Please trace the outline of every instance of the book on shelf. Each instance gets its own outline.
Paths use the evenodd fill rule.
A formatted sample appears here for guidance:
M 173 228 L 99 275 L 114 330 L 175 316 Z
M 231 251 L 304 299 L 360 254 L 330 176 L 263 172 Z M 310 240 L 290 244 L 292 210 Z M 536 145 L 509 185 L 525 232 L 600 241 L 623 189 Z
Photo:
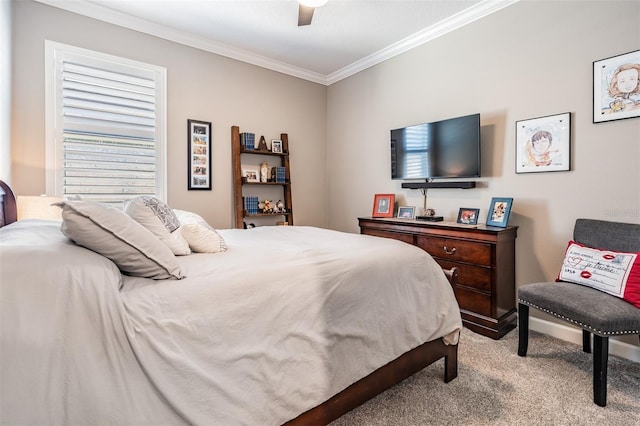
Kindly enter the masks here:
M 244 132 L 240 134 L 240 140 L 241 144 L 244 148 L 248 150 L 252 150 L 255 149 L 255 134 L 253 133 L 248 132 Z
M 244 208 L 248 214 L 258 214 L 258 207 L 259 201 L 257 196 L 245 196 L 247 197 L 243 197 L 244 203 Z
M 275 182 L 278 183 L 285 183 L 286 179 L 286 168 L 284 167 L 275 167 L 275 172 L 276 170 L 275 177 Z

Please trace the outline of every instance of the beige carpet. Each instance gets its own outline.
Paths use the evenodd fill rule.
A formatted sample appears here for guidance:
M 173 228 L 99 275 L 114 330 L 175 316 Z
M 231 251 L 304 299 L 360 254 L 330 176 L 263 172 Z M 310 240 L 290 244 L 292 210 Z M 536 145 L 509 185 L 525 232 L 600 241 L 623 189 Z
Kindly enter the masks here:
M 332 423 L 332 426 L 368 425 L 631 425 L 640 425 L 640 364 L 613 356 L 609 357 L 607 406 L 603 408 L 593 404 L 592 381 L 592 356 L 581 351 L 583 347 L 534 332 L 530 334 L 528 355 L 525 359 L 517 356 L 517 329 L 509 333 L 498 342 L 464 329 L 461 337 L 458 378 L 447 384 L 442 381 L 443 361 L 439 361 Z

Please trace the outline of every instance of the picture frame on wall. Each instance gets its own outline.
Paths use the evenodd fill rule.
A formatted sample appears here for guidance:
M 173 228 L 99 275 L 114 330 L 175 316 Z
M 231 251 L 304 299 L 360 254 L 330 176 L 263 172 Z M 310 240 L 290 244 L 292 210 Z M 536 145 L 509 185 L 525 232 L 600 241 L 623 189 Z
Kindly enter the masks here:
M 502 227 L 503 228 L 507 227 L 510 213 L 513 201 L 513 198 L 498 198 L 494 197 L 491 201 L 488 213 L 486 224 L 488 226 Z
M 372 217 L 377 218 L 389 218 L 393 217 L 394 209 L 395 198 L 395 194 L 375 194 L 374 199 L 373 210 Z
M 456 222 L 461 224 L 476 225 L 478 221 L 479 209 L 475 208 L 460 208 Z
M 211 132 L 212 126 L 211 122 L 188 119 L 188 190 L 211 190 L 212 186 L 211 177 L 212 158 L 211 149 Z
M 598 123 L 622 119 L 640 117 L 640 50 L 626 53 L 593 62 L 593 122 Z
M 415 217 L 415 207 L 413 206 L 402 206 L 404 207 L 399 207 L 398 210 L 397 217 L 403 219 L 414 219 Z
M 570 171 L 571 153 L 571 113 L 567 112 L 559 114 L 523 120 L 516 121 L 516 174 L 561 171 Z

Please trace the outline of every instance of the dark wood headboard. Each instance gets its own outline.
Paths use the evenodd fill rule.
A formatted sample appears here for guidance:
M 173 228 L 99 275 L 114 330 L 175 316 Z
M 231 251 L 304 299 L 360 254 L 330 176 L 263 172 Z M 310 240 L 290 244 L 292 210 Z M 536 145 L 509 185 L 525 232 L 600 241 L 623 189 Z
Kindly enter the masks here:
M 0 180 L 0 228 L 4 226 L 12 223 L 17 221 L 17 207 L 15 195 L 8 185 L 3 181 Z

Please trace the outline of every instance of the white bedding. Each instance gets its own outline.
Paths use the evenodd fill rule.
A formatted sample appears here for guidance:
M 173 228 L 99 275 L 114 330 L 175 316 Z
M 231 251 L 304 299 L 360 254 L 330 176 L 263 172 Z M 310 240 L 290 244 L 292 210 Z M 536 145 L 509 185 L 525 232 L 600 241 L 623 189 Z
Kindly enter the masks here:
M 56 222 L 24 221 L 0 229 L 0 275 L 2 286 L 1 423 L 38 424 L 280 424 L 315 406 L 377 368 L 422 343 L 445 336 L 449 343 L 456 343 L 462 320 L 452 291 L 438 265 L 423 250 L 397 241 L 307 227 L 262 227 L 249 230 L 221 230 L 229 249 L 225 252 L 177 257 L 187 278 L 161 281 L 122 276 L 110 260 L 66 241 Z

